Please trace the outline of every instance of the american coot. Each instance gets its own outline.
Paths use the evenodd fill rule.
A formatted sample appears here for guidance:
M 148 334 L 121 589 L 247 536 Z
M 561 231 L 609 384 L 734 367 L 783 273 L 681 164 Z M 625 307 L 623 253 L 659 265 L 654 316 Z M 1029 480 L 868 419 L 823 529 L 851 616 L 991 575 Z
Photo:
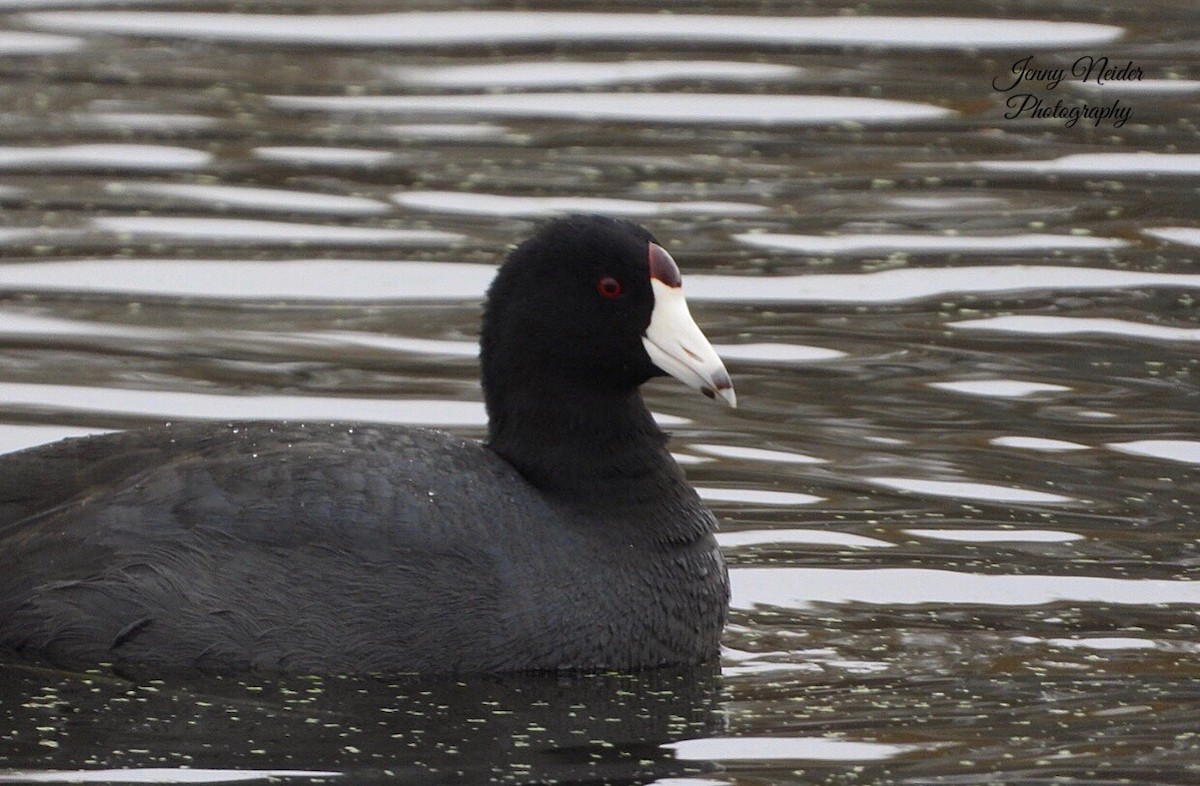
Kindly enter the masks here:
M 678 267 L 649 232 L 627 221 L 574 215 L 549 222 L 511 253 L 489 289 L 481 330 L 482 383 L 490 422 L 486 444 L 426 429 L 372 425 L 261 422 L 172 425 L 69 440 L 0 457 L 0 646 L 69 661 L 121 661 L 227 670 L 255 668 L 326 672 L 449 672 L 642 667 L 703 661 L 715 657 L 728 602 L 728 578 L 713 535 L 716 523 L 668 452 L 637 388 L 663 372 L 733 406 L 735 397 L 725 367 L 686 310 Z

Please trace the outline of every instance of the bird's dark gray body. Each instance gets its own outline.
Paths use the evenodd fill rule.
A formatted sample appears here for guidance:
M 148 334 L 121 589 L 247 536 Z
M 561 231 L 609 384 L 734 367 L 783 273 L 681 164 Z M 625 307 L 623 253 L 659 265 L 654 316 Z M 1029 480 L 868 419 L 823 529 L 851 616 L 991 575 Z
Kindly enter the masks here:
M 592 215 L 552 220 L 511 252 L 490 288 L 481 327 L 481 381 L 489 418 L 486 445 L 434 431 L 395 426 L 264 423 L 174 425 L 70 440 L 0 457 L 0 646 L 75 660 L 112 660 L 231 670 L 254 667 L 317 672 L 413 671 L 448 672 L 655 666 L 715 658 L 728 600 L 728 580 L 713 535 L 715 522 L 673 459 L 638 390 L 644 381 L 667 372 L 713 397 L 736 403 L 726 369 L 685 308 L 676 264 L 647 231 L 627 222 Z
M 729 594 L 725 569 L 712 534 L 716 524 L 662 446 L 640 443 L 635 457 L 612 452 L 609 469 L 595 468 L 594 494 L 556 495 L 534 487 L 486 445 L 435 431 L 393 426 L 271 423 L 180 424 L 65 441 L 0 457 L 0 645 L 71 660 L 110 660 L 232 669 L 253 667 L 294 671 L 475 671 L 646 666 L 703 661 L 715 656 Z M 650 487 L 610 494 L 605 477 L 623 461 L 650 467 Z

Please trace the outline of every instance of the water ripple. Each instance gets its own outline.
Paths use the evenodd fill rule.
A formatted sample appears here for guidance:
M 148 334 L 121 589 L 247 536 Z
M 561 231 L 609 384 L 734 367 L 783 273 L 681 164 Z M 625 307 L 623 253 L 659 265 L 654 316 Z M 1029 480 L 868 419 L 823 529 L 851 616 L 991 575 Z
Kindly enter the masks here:
M 972 330 L 998 331 L 1038 335 L 1074 335 L 1078 334 L 1118 336 L 1127 338 L 1172 341 L 1200 341 L 1200 328 L 1186 328 L 1134 322 L 1112 318 L 1092 318 L 1034 315 L 1013 315 L 946 323 L 951 327 Z
M 443 231 L 344 226 L 244 219 L 139 215 L 135 216 L 113 216 L 92 218 L 91 225 L 97 229 L 130 237 L 169 238 L 193 240 L 228 241 L 249 241 L 260 243 L 359 245 L 443 245 L 463 240 L 463 235 Z
M 782 506 L 810 505 L 824 500 L 826 498 L 795 492 L 775 491 L 751 488 L 718 488 L 697 486 L 696 490 L 702 499 L 712 502 L 725 503 L 748 503 L 753 505 Z
M 761 213 L 768 209 L 763 206 L 745 203 L 684 201 L 678 202 L 659 202 L 624 199 L 585 197 L 528 197 L 440 191 L 412 191 L 393 194 L 392 199 L 399 205 L 413 209 L 439 212 L 499 216 L 543 216 L 574 213 L 605 213 L 623 216 L 640 217 L 675 215 L 739 215 Z
M 1126 247 L 1129 243 L 1121 239 L 1071 235 L 1033 234 L 1011 234 L 987 236 L 899 234 L 847 234 L 831 236 L 748 232 L 736 235 L 734 239 L 751 246 L 780 249 L 814 255 L 835 254 L 901 253 L 933 252 L 938 253 L 997 253 L 1111 249 Z
M 1019 172 L 1102 175 L 1137 174 L 1200 174 L 1200 154 L 1185 154 L 1142 152 L 1126 152 L 1122 153 L 1098 153 L 1072 154 L 1049 160 L 998 160 L 969 162 L 965 166 L 1007 172 Z
M 268 395 L 244 395 L 182 391 L 141 390 L 72 385 L 0 382 L 0 406 L 8 410 L 53 408 L 63 412 L 98 414 L 161 420 L 188 419 L 229 421 L 238 420 L 280 420 L 326 422 L 363 422 L 455 426 L 485 426 L 488 420 L 482 402 L 336 396 Z
M 288 163 L 301 166 L 368 167 L 380 164 L 392 158 L 394 154 L 390 151 L 354 148 L 295 146 L 261 146 L 253 149 L 252 156 L 264 160 Z
M 261 261 L 255 260 L 228 260 L 114 259 L 16 263 L 0 265 L 0 287 L 24 291 L 97 292 L 212 299 L 333 301 L 340 300 L 479 300 L 495 273 L 496 267 L 482 264 L 329 259 Z
M 360 197 L 279 189 L 185 183 L 123 182 L 107 184 L 106 190 L 112 193 L 125 193 L 164 197 L 167 201 L 196 202 L 220 209 L 241 208 L 286 212 L 295 212 L 337 215 L 374 215 L 389 212 L 389 206 L 382 201 Z
M 316 44 L 363 47 L 530 42 L 603 41 L 638 42 L 655 41 L 747 43 L 788 45 L 863 46 L 929 49 L 1036 48 L 1050 50 L 1112 42 L 1124 33 L 1121 27 L 1094 23 L 951 17 L 859 16 L 822 17 L 667 14 L 488 11 L 327 15 L 141 12 L 51 12 L 26 14 L 22 20 L 31 26 L 78 32 L 102 32 L 126 35 L 183 37 L 209 40 L 289 44 Z
M 988 379 L 984 380 L 971 380 L 928 383 L 930 387 L 969 395 L 990 396 L 1005 398 L 1020 398 L 1042 393 L 1054 393 L 1072 390 L 1069 386 L 1054 384 L 1011 379 Z
M 1063 601 L 1086 603 L 1128 605 L 1173 603 L 1200 606 L 1200 582 L 1146 579 L 1122 579 L 1086 576 L 1032 575 L 990 575 L 922 568 L 843 569 L 830 568 L 735 568 L 730 570 L 734 608 L 748 609 L 761 604 L 788 607 L 808 607 L 815 603 L 859 603 L 883 605 L 958 604 L 1011 606 L 1043 605 Z
M 956 542 L 975 543 L 1062 543 L 1083 540 L 1084 536 L 1071 532 L 1044 530 L 1012 529 L 985 530 L 979 529 L 945 529 L 907 528 L 902 531 L 906 534 L 921 538 Z
M 998 446 L 1049 452 L 1083 450 L 1089 449 L 1089 446 L 1064 440 L 1037 437 L 1007 436 L 990 439 L 990 444 Z
M 1126 442 L 1115 442 L 1105 445 L 1110 449 L 1128 454 L 1192 464 L 1200 464 L 1200 440 L 1163 440 L 1141 440 Z
M 0 169 L 45 171 L 52 170 L 74 171 L 95 169 L 125 171 L 192 171 L 207 165 L 214 157 L 209 153 L 188 148 L 142 144 L 96 144 L 75 144 L 52 147 L 0 147 Z
M 1200 247 L 1200 229 L 1193 227 L 1159 227 L 1143 229 L 1143 234 L 1157 239 L 1192 247 Z
M 76 51 L 84 46 L 84 39 L 73 37 L 29 32 L 0 30 L 0 56 L 24 56 L 58 54 Z
M 856 548 L 893 548 L 895 544 L 874 538 L 836 531 L 815 529 L 770 529 L 766 530 L 745 530 L 734 532 L 717 532 L 717 543 L 724 548 L 734 548 L 763 545 L 817 545 Z
M 785 737 L 744 737 L 728 738 L 716 737 L 688 740 L 666 744 L 662 747 L 673 750 L 678 759 L 772 761 L 776 760 L 797 761 L 813 760 L 834 761 L 862 761 L 887 759 L 919 749 L 923 746 L 908 744 L 892 744 L 851 740 L 840 737 Z
M 1073 497 L 1027 489 L 964 481 L 941 481 L 918 478 L 890 477 L 867 477 L 868 482 L 894 490 L 924 495 L 993 502 L 1026 503 L 1062 503 L 1075 501 Z
M 858 274 L 815 274 L 796 276 L 739 277 L 726 275 L 692 274 L 684 279 L 689 299 L 743 302 L 815 302 L 890 303 L 942 296 L 954 293 L 1002 293 L 1048 289 L 1072 291 L 1117 290 L 1135 287 L 1177 287 L 1200 290 L 1200 275 L 1150 272 L 1094 267 L 1067 267 L 1024 265 L 980 265 L 941 268 L 913 267 Z
M 388 95 L 370 96 L 270 96 L 269 104 L 282 109 L 335 112 L 448 113 L 487 116 L 545 117 L 595 121 L 658 122 L 662 123 L 750 125 L 823 125 L 848 122 L 867 123 L 876 122 L 921 121 L 950 116 L 956 112 L 928 104 L 893 100 L 836 96 L 656 93 L 553 93 L 405 96 Z
M 742 81 L 753 83 L 793 79 L 802 73 L 801 69 L 793 66 L 761 63 L 693 60 L 661 61 L 578 62 L 536 61 L 467 66 L 425 67 L 405 67 L 389 69 L 386 73 L 398 82 L 444 88 L 488 88 L 501 87 L 520 88 L 579 87 L 625 83 L 649 83 L 673 80 Z
M 336 771 L 310 770 L 229 769 L 196 768 L 147 768 L 15 771 L 0 774 L 0 783 L 111 783 L 164 784 L 211 784 L 256 781 L 275 781 L 279 779 L 301 778 L 306 780 L 315 779 L 336 778 L 344 774 Z

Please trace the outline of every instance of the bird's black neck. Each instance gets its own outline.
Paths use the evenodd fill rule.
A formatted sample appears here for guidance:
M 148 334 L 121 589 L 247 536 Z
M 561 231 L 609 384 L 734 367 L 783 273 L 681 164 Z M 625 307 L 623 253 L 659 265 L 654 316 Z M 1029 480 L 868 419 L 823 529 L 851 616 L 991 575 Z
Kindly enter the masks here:
M 697 504 L 695 494 L 666 447 L 666 435 L 657 427 L 638 390 L 597 390 L 592 386 L 542 383 L 535 389 L 533 380 L 524 380 L 512 390 L 488 389 L 489 431 L 488 446 L 519 470 L 527 480 L 551 496 L 598 510 L 645 509 L 649 517 L 658 508 Z M 658 532 L 667 540 L 689 540 L 701 534 L 694 523 L 685 527 L 689 532 Z M 647 529 L 653 529 L 656 522 L 646 521 Z

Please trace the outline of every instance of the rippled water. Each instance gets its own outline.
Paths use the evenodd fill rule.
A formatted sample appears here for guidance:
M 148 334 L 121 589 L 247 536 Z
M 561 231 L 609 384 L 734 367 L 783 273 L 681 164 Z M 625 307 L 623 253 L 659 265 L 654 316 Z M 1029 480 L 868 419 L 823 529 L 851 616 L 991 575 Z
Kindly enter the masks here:
M 474 361 L 479 299 L 505 249 L 545 214 L 595 210 L 644 221 L 681 263 L 693 311 L 731 367 L 741 407 L 729 413 L 665 380 L 647 391 L 682 463 L 721 518 L 735 595 L 720 673 L 477 678 L 462 681 L 66 673 L 26 662 L 0 666 L 0 780 L 100 779 L 232 778 L 412 782 L 905 783 L 1200 783 L 1200 575 L 1197 524 L 1200 189 L 1200 22 L 1189 2 L 939 4 L 707 3 L 667 12 L 627 3 L 601 14 L 564 2 L 515 12 L 488 1 L 454 13 L 432 4 L 0 0 L 0 450 L 168 419 L 274 417 L 428 423 L 479 436 L 484 424 Z M 1111 108 L 1110 117 L 1008 117 L 1024 98 L 1071 107 Z M 1090 57 L 1131 68 L 1101 86 L 1071 73 Z M 1027 56 L 1031 67 L 1066 73 L 1006 90 Z

